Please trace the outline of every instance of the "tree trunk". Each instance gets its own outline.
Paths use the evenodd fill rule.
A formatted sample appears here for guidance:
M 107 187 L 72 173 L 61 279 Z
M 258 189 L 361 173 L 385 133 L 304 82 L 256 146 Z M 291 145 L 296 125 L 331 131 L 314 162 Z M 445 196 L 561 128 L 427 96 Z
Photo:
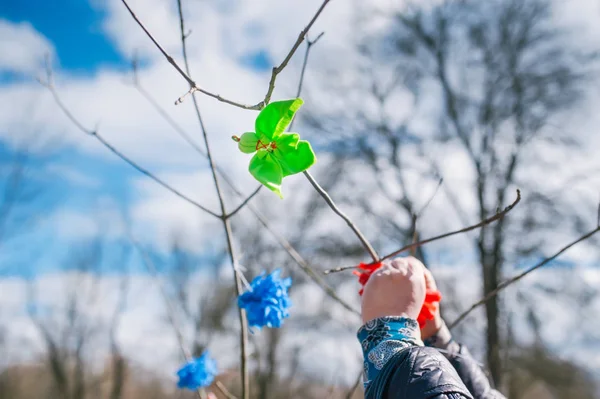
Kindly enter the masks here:
M 480 231 L 478 242 L 478 249 L 483 278 L 483 286 L 484 296 L 495 289 L 499 285 L 500 263 L 502 258 L 499 252 L 501 249 L 502 244 L 499 240 L 499 230 L 495 230 L 491 240 L 489 239 L 490 227 L 485 225 Z M 496 386 L 501 386 L 502 382 L 502 360 L 500 354 L 500 336 L 498 323 L 499 313 L 499 309 L 498 296 L 495 296 L 485 303 L 486 317 L 486 355 L 487 365 L 490 371 L 492 380 Z M 485 203 L 485 176 L 481 176 L 481 171 L 478 181 L 477 193 L 479 204 L 479 217 L 483 220 L 489 215 Z M 490 250 L 489 241 L 493 241 L 491 247 L 494 249 Z M 495 228 L 502 229 L 501 225 Z M 478 171 L 482 170 L 478 165 Z
M 270 394 L 274 389 L 276 385 L 275 383 L 277 378 L 276 369 L 277 371 L 277 350 L 281 337 L 281 329 L 268 329 L 268 334 L 267 353 L 266 364 L 267 368 L 260 377 L 259 388 L 259 399 L 268 399 Z

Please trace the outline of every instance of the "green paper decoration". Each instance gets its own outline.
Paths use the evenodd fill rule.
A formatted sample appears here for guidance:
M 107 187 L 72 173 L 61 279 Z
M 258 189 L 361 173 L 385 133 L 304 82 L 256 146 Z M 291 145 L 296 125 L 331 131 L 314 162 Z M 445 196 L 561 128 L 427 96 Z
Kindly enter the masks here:
M 303 104 L 302 98 L 273 102 L 267 105 L 259 114 L 255 122 L 255 132 L 244 133 L 241 137 L 233 136 L 233 138 L 238 144 L 240 151 L 249 154 L 257 152 L 250 161 L 249 171 L 257 180 L 282 198 L 281 185 L 284 177 L 305 171 L 316 162 L 316 157 L 308 141 L 300 140 L 300 136 L 296 133 L 284 133 L 297 111 Z

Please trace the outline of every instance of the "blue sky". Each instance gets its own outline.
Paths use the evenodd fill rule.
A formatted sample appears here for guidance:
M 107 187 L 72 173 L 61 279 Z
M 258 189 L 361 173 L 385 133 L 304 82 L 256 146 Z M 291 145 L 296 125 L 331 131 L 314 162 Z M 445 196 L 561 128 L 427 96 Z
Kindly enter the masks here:
M 121 54 L 104 32 L 102 25 L 107 13 L 93 1 L 71 0 L 63 0 L 57 2 L 38 0 L 20 0 L 18 1 L 5 1 L 0 4 L 0 18 L 15 22 L 26 22 L 30 24 L 54 44 L 57 54 L 57 60 L 60 68 L 75 74 L 89 74 L 103 67 L 122 69 L 130 68 L 130 59 Z M 253 70 L 263 71 L 269 69 L 274 65 L 268 50 L 262 48 L 250 50 L 239 57 L 239 63 Z
M 43 193 L 24 210 L 40 217 L 40 223 L 15 240 L 0 245 L 0 310 L 23 309 L 25 285 L 18 277 L 36 278 L 48 293 L 48 303 L 60 302 L 65 277 L 56 271 L 65 270 L 62 260 L 77 253 L 100 227 L 107 229 L 105 270 L 113 276 L 124 271 L 134 272 L 133 304 L 124 319 L 123 347 L 164 371 L 173 350 L 170 330 L 165 333 L 161 300 L 138 255 L 134 250 L 126 268 L 114 260 L 127 241 L 122 233 L 110 230 L 126 216 L 134 235 L 151 254 L 160 270 L 166 263 L 166 252 L 174 230 L 182 235 L 184 251 L 199 268 L 212 266 L 221 249 L 219 221 L 207 218 L 125 164 L 91 138 L 82 134 L 63 116 L 47 92 L 32 79 L 43 70 L 41 61 L 46 50 L 54 52 L 53 65 L 61 98 L 83 125 L 92 127 L 99 123 L 101 134 L 124 153 L 211 209 L 218 209 L 211 179 L 204 160 L 186 146 L 130 85 L 129 59 L 137 49 L 144 60 L 139 77 L 149 94 L 189 133 L 198 140 L 198 125 L 189 101 L 177 107 L 173 102 L 189 88 L 158 53 L 117 0 L 0 0 L 0 24 L 9 21 L 11 30 L 21 23 L 31 26 L 31 40 L 25 41 L 21 33 L 13 38 L 20 47 L 11 54 L 0 54 L 0 173 L 4 173 L 6 162 L 16 155 L 19 141 L 30 133 L 44 140 L 58 137 L 61 145 L 33 153 L 28 177 Z M 204 1 L 185 1 L 192 34 L 188 40 L 191 63 L 198 85 L 240 102 L 255 103 L 264 97 L 271 67 L 281 61 L 322 0 L 295 2 L 271 0 L 250 1 L 234 0 Z M 321 100 L 324 107 L 333 96 L 318 91 L 313 71 L 335 71 L 330 75 L 350 84 L 361 84 L 360 77 L 347 72 L 353 59 L 348 54 L 355 4 L 366 2 L 332 1 L 313 29 L 327 33 L 311 53 L 305 99 Z M 248 157 L 238 152 L 230 137 L 250 129 L 254 123 L 254 112 L 235 109 L 203 96 L 200 101 L 215 157 L 247 193 L 257 186 L 247 171 Z M 131 5 L 165 47 L 179 60 L 180 51 L 174 0 L 130 0 Z M 463 236 L 435 248 L 437 264 L 454 263 L 444 272 L 449 276 L 464 273 L 460 294 L 476 298 L 479 286 L 476 259 L 464 254 L 471 237 Z M 285 188 L 290 195 L 283 202 L 269 193 L 262 193 L 253 201 L 277 216 L 271 222 L 288 237 L 292 236 L 284 214 L 290 210 L 288 198 L 308 192 L 307 182 L 290 176 Z M 471 188 L 469 163 L 457 153 L 440 154 L 440 163 L 451 172 L 444 182 L 460 192 Z M 432 228 L 423 236 L 431 236 L 463 224 L 451 219 L 443 196 L 421 221 Z M 294 97 L 302 59 L 301 50 L 279 77 L 273 99 Z M 10 322 L 15 337 L 30 336 L 29 348 L 39 341 L 28 320 L 16 318 Z M 320 218 L 314 227 L 317 233 L 347 228 L 333 216 Z M 571 259 L 587 255 L 579 246 L 554 265 L 558 267 L 571 267 Z M 525 288 L 548 275 L 552 279 L 552 270 L 545 270 L 523 282 Z M 321 292 L 307 285 L 309 295 L 300 299 L 321 301 Z M 355 278 L 349 275 L 347 292 L 357 301 Z M 552 250 L 574 238 L 570 236 L 551 241 Z M 375 223 L 363 217 L 356 220 L 366 231 Z M 391 112 L 394 117 L 406 104 L 400 99 Z M 333 102 L 354 102 L 353 94 L 345 98 L 333 98 Z M 16 71 L 8 61 L 23 55 Z M 519 269 L 539 259 L 520 259 Z M 599 123 L 592 117 L 583 122 L 595 129 Z M 354 355 L 352 350 L 337 351 L 340 356 Z M 555 330 L 567 335 L 558 319 Z M 318 156 L 325 158 L 327 149 L 318 148 Z M 325 163 L 315 165 L 315 176 L 321 169 Z M 466 208 L 475 209 L 465 195 Z M 350 344 L 345 348 L 356 348 L 353 335 Z M 346 204 L 349 213 L 357 214 L 350 204 Z M 0 180 L 0 194 L 6 181 Z M 340 368 L 353 361 L 345 359 Z
M 117 51 L 102 30 L 102 22 L 105 15 L 102 9 L 93 6 L 90 2 L 79 0 L 46 1 L 42 0 L 21 0 L 17 1 L 6 1 L 0 2 L 0 17 L 13 22 L 28 22 L 39 32 L 51 41 L 55 46 L 60 67 L 74 73 L 89 73 L 100 67 L 127 68 L 128 64 L 127 60 Z
M 92 212 L 97 205 L 96 199 L 107 196 L 114 199 L 116 203 L 127 204 L 133 196 L 129 180 L 138 173 L 117 159 L 108 160 L 82 153 L 75 148 L 62 147 L 51 150 L 48 154 L 37 153 L 29 157 L 28 166 L 34 173 L 27 183 L 42 193 L 26 210 L 46 217 L 60 209 L 69 209 L 76 212 Z M 58 3 L 39 0 L 0 2 L 0 18 L 16 23 L 26 22 L 55 45 L 56 55 L 53 63 L 64 72 L 77 75 L 91 75 L 100 68 L 123 69 L 129 67 L 128 61 L 117 51 L 100 28 L 105 13 L 85 1 L 65 0 Z M 57 225 L 40 222 L 36 226 L 35 232 L 20 236 L 5 245 L 0 275 L 30 276 L 34 274 L 54 271 L 61 266 L 56 262 L 81 243 L 66 242 L 57 237 L 54 230 Z M 79 181 L 65 180 L 47 169 L 50 164 L 69 170 L 74 164 L 78 173 L 94 184 L 83 184 Z M 0 140 L 0 157 L 4 159 L 15 158 L 19 152 Z M 11 80 L 9 75 L 3 83 L 7 85 L 20 81 L 21 77 L 14 74 Z M 108 244 L 117 247 L 119 243 Z
M 125 82 L 129 79 L 130 57 L 138 47 L 147 59 L 142 69 L 142 79 L 151 93 L 188 131 L 198 128 L 187 103 L 174 108 L 172 101 L 185 92 L 186 87 L 117 2 L 105 2 L 65 0 L 60 2 L 27 0 L 0 2 L 0 20 L 28 24 L 51 44 L 55 53 L 53 64 L 60 81 L 59 89 L 69 107 L 87 127 L 99 121 L 103 134 L 126 154 L 157 174 L 173 174 L 173 183 L 203 201 L 212 201 L 202 189 L 208 175 L 196 176 L 190 173 L 202 168 L 204 162 L 173 138 L 172 131 Z M 206 5 L 190 2 L 190 50 L 194 68 L 205 69 L 198 82 L 241 101 L 252 102 L 264 94 L 270 68 L 284 55 L 318 2 L 300 6 L 291 12 L 288 6 L 274 3 L 249 5 L 234 1 L 214 9 L 193 9 Z M 90 217 L 109 200 L 125 212 L 142 213 L 159 231 L 167 221 L 188 221 L 196 216 L 179 209 L 172 196 L 150 182 L 150 188 L 140 187 L 141 175 L 98 145 L 92 138 L 84 136 L 60 114 L 60 110 L 46 96 L 40 124 L 35 127 L 38 133 L 64 134 L 66 144 L 53 151 L 50 161 L 42 162 L 47 155 L 35 161 L 42 171 L 50 164 L 55 172 L 42 174 L 52 183 L 45 183 L 54 193 L 47 201 L 38 203 L 38 212 L 47 216 L 66 211 Z M 247 130 L 253 119 L 252 113 L 237 113 L 204 96 L 201 100 L 209 115 L 206 119 L 211 131 L 220 133 L 215 143 L 217 155 L 229 154 L 231 134 Z M 178 52 L 175 15 L 160 9 L 165 2 L 132 2 L 134 8 L 167 47 Z M 315 66 L 324 59 L 317 58 L 322 45 L 345 43 L 348 28 L 342 7 L 323 15 L 327 33 L 312 57 Z M 34 234 L 46 254 L 57 253 L 69 243 L 56 232 L 57 226 L 55 221 Z M 14 144 L 10 139 L 19 135 L 28 118 L 26 111 L 21 121 L 0 125 L 0 156 L 14 155 Z M 7 73 L 0 68 L 0 87 L 24 93 L 30 91 L 28 84 L 36 85 L 28 74 Z M 294 92 L 302 57 L 299 52 L 278 82 L 277 89 L 287 95 Z M 246 172 L 247 159 L 235 153 L 233 163 L 240 162 L 240 176 Z M 37 267 L 38 271 L 51 271 L 56 262 L 52 259 Z M 26 109 L 30 103 L 23 99 L 14 109 Z M 8 267 L 9 273 L 21 273 L 21 267 Z M 290 19 L 277 18 L 290 13 L 299 14 Z M 229 163 L 230 155 L 223 155 L 219 161 Z M 71 232 L 70 241 L 78 238 L 77 232 Z M 256 183 L 244 176 L 249 187 Z M 317 24 L 315 31 L 326 30 Z M 235 80 L 229 77 L 236 72 Z
M 69 0 L 54 2 L 38 0 L 0 2 L 0 19 L 16 23 L 27 23 L 54 46 L 53 68 L 68 77 L 92 77 L 99 72 L 108 70 L 129 72 L 130 61 L 114 44 L 103 29 L 106 11 L 92 2 Z M 67 145 L 52 150 L 50 154 L 37 154 L 30 157 L 30 167 L 37 172 L 35 182 L 37 188 L 43 190 L 44 195 L 32 202 L 28 210 L 49 217 L 55 212 L 65 210 L 87 214 L 95 212 L 98 206 L 98 199 L 110 198 L 126 211 L 132 202 L 140 199 L 140 193 L 136 191 L 134 181 L 140 177 L 139 173 L 114 156 L 96 156 L 81 152 L 79 148 Z M 34 232 L 11 241 L 12 251 L 5 251 L 0 260 L 3 264 L 0 275 L 18 275 L 22 276 L 53 271 L 59 266 L 57 260 L 64 256 L 74 242 L 68 242 L 56 235 L 56 220 L 52 223 L 40 223 Z M 272 58 L 264 48 L 249 50 L 238 57 L 239 65 L 258 72 L 272 68 Z M 30 76 L 21 75 L 19 71 L 4 71 L 0 70 L 0 87 L 8 87 L 31 80 Z M 62 172 L 70 169 L 91 182 L 84 184 L 80 181 L 66 179 L 44 172 L 51 163 L 53 168 L 60 167 Z M 0 137 L 0 157 L 11 160 L 19 151 Z M 25 249 L 33 243 L 37 247 L 36 254 Z M 3 132 L 5 138 L 16 132 Z M 121 243 L 115 242 L 113 246 L 118 247 Z M 82 140 L 94 140 L 82 136 Z M 137 261 L 135 268 L 141 267 Z
M 57 2 L 38 0 L 0 1 L 0 18 L 16 23 L 27 23 L 51 42 L 56 52 L 56 56 L 53 62 L 62 70 L 71 74 L 92 74 L 100 68 L 128 68 L 128 62 L 114 47 L 102 30 L 101 25 L 105 15 L 102 11 L 86 1 L 68 0 Z M 94 199 L 106 194 L 121 203 L 126 203 L 131 195 L 128 181 L 135 172 L 119 161 L 111 162 L 83 154 L 74 148 L 59 148 L 46 155 L 35 154 L 29 160 L 29 167 L 38 173 L 31 183 L 44 192 L 39 198 L 31 203 L 34 208 L 29 210 L 41 214 L 50 215 L 59 208 L 67 208 L 77 211 L 89 212 L 94 206 Z M 51 230 L 56 227 L 49 224 L 46 228 L 36 229 L 35 234 L 28 234 L 25 241 L 29 244 L 33 241 L 43 255 L 37 254 L 36 272 L 52 271 L 56 266 L 56 260 L 64 252 Z M 13 252 L 8 261 L 4 255 L 5 264 L 0 273 L 22 275 L 29 275 L 32 271 L 24 265 L 32 263 L 22 250 L 23 243 L 17 240 L 10 243 L 18 248 L 19 257 Z M 51 173 L 43 172 L 50 163 L 64 166 L 66 170 L 72 165 L 77 165 L 78 173 L 97 183 L 90 186 L 59 178 Z M 0 141 L 0 157 L 7 159 L 15 157 L 18 151 L 8 146 L 6 142 Z M 13 73 L 13 80 L 9 75 L 3 83 L 9 85 L 21 79 Z

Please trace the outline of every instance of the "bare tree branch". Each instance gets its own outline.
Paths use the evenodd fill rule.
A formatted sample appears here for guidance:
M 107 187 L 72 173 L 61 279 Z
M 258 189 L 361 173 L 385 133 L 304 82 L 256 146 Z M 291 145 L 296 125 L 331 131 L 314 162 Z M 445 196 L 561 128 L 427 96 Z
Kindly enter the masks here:
M 410 244 L 383 257 L 381 260 L 385 260 L 396 256 L 401 253 L 416 247 L 435 241 L 455 235 L 467 232 L 481 227 L 503 218 L 508 213 L 520 202 L 521 198 L 520 190 L 517 190 L 517 197 L 513 203 L 497 214 L 476 224 L 462 229 L 436 236 L 425 240 Z M 358 266 L 349 266 L 345 267 L 341 267 L 327 270 L 323 274 L 327 274 L 339 272 L 356 268 Z
M 341 211 L 329 195 L 318 183 L 310 173 L 309 171 L 305 171 L 304 174 L 314 188 L 321 196 L 332 210 L 345 221 L 355 234 L 372 258 L 374 262 L 378 262 L 378 255 L 372 246 L 355 224 L 350 219 L 343 211 Z M 323 36 L 324 32 L 323 32 L 313 41 L 307 41 L 307 46 L 297 91 L 297 97 L 299 97 L 302 90 L 305 72 L 311 47 Z M 321 7 L 311 22 L 305 29 L 304 34 L 301 33 L 296 44 L 295 49 L 301 43 L 302 39 L 312 24 L 316 19 L 329 0 L 325 0 Z M 272 82 L 274 85 L 274 80 L 277 72 L 277 68 L 273 68 Z M 292 56 L 289 55 L 281 66 L 285 67 L 288 59 Z M 290 130 L 293 125 L 293 120 L 290 126 Z M 271 93 L 266 93 L 269 98 Z M 270 84 L 270 92 L 272 88 Z
M 226 387 L 222 382 L 218 381 L 217 380 L 215 384 L 221 393 L 226 396 L 227 399 L 237 399 Z
M 429 198 L 421 208 L 420 210 L 412 214 L 412 222 L 411 226 L 412 232 L 412 243 L 414 244 L 418 241 L 419 235 L 417 227 L 417 222 L 419 217 L 421 216 L 431 203 L 437 194 L 439 190 L 443 183 L 443 178 L 440 179 L 433 192 Z M 410 251 L 411 256 L 416 256 L 417 246 L 413 246 Z
M 443 178 L 440 178 L 437 185 L 433 192 L 429 198 L 421 208 L 415 215 L 417 218 L 420 217 L 429 206 L 436 196 L 439 191 L 439 190 L 443 183 Z
M 201 210 L 217 218 L 221 218 L 222 216 L 210 210 L 199 203 L 188 197 L 159 178 L 146 169 L 139 165 L 121 152 L 108 142 L 99 134 L 97 130 L 90 130 L 85 127 L 78 121 L 61 100 L 55 88 L 50 80 L 43 82 L 40 80 L 39 82 L 50 91 L 56 103 L 61 110 L 75 126 L 85 134 L 95 138 L 107 149 L 141 173 L 154 181 L 172 193 Z M 48 64 L 47 68 L 50 68 Z
M 133 85 L 152 106 L 159 114 L 193 149 L 206 158 L 206 152 L 188 135 L 186 131 L 177 124 L 171 117 L 151 96 L 142 86 L 139 81 L 137 67 L 137 62 L 134 58 L 132 62 L 133 76 Z
M 163 284 L 160 280 L 158 273 L 153 261 L 145 250 L 134 238 L 129 231 L 127 231 L 128 237 L 134 247 L 140 254 L 144 265 L 153 277 L 157 284 L 162 297 L 167 309 L 167 316 L 175 334 L 182 357 L 184 361 L 189 362 L 192 356 L 186 348 L 183 337 L 181 328 L 175 317 L 176 313 L 176 309 L 171 300 Z M 204 394 L 199 388 L 196 392 L 199 399 L 204 399 Z
M 360 315 L 359 311 L 355 309 L 337 295 L 334 289 L 327 284 L 322 278 L 298 252 L 289 241 L 285 238 L 271 225 L 266 217 L 255 207 L 248 203 L 247 208 L 256 216 L 259 221 L 269 232 L 300 268 L 311 280 L 324 290 L 328 296 L 340 304 L 346 309 L 355 314 Z M 134 85 L 139 90 L 143 97 L 147 99 L 167 121 L 175 130 L 179 134 L 200 154 L 206 158 L 206 153 L 199 145 L 195 144 L 188 134 L 154 101 L 147 91 L 143 89 L 138 80 L 134 78 Z M 216 166 L 222 178 L 239 198 L 244 198 L 244 194 L 238 189 L 233 181 L 222 169 Z M 316 43 L 316 39 L 310 43 Z
M 304 78 L 307 65 L 310 52 L 312 46 L 316 44 L 324 34 L 326 32 L 321 32 L 315 39 L 311 41 L 308 37 L 307 40 L 307 45 L 305 53 L 299 81 L 296 97 L 300 97 L 302 91 Z M 288 131 L 291 131 L 296 119 L 294 117 L 288 127 Z
M 207 158 L 206 151 L 199 146 L 181 126 L 176 123 L 170 116 L 152 97 L 143 87 L 139 82 L 137 75 L 137 63 L 134 59 L 133 64 L 134 79 L 133 80 L 134 86 L 140 93 L 166 121 L 176 132 L 182 138 L 198 153 L 205 158 Z M 241 203 L 242 204 L 226 217 L 231 217 L 240 210 L 260 191 L 263 186 L 261 184 Z M 217 171 L 230 186 L 230 180 L 226 178 L 223 170 L 217 166 Z
M 226 99 L 219 95 L 200 88 L 191 77 L 189 73 L 189 67 L 184 71 L 177 63 L 164 49 L 157 41 L 135 14 L 128 4 L 126 0 L 121 0 L 133 18 L 167 60 L 187 82 L 190 86 L 189 91 L 178 99 L 175 103 L 181 103 L 186 96 L 192 94 L 196 91 L 216 99 L 219 101 L 241 108 L 251 110 L 261 110 L 265 105 L 269 103 L 275 86 L 277 75 L 283 71 L 298 48 L 306 36 L 308 32 L 330 0 L 325 0 L 316 12 L 311 20 L 300 33 L 296 41 L 287 55 L 280 65 L 273 68 L 267 92 L 263 100 L 254 105 L 248 105 Z M 181 36 L 185 46 L 185 40 L 190 33 Z M 181 24 L 181 16 L 180 18 L 180 26 Z
M 226 237 L 227 245 L 231 263 L 234 273 L 236 295 L 240 296 L 243 291 L 242 279 L 240 276 L 240 272 L 236 266 L 238 264 L 234 246 L 230 221 L 227 213 L 222 191 L 220 185 L 216 165 L 213 159 L 208 138 L 208 134 L 203 121 L 198 103 L 194 93 L 192 91 L 192 98 L 194 107 L 204 142 L 207 156 L 221 211 L 223 225 Z M 240 371 L 242 383 L 242 399 L 249 399 L 250 395 L 249 378 L 247 359 L 248 335 L 248 327 L 245 308 L 237 307 L 240 326 Z M 182 50 L 187 76 L 191 75 L 188 61 L 184 20 L 181 0 L 177 0 L 178 9 L 180 21 L 180 27 Z M 254 196 L 252 195 L 245 204 Z
M 229 219 L 247 205 L 252 198 L 259 193 L 259 192 L 263 186 L 261 183 L 245 200 L 244 200 L 232 211 L 225 217 Z
M 346 399 L 351 399 L 354 395 L 355 392 L 358 388 L 362 379 L 363 375 L 363 371 L 361 370 L 359 373 L 355 383 L 354 384 L 348 392 L 346 396 Z
M 307 171 L 304 172 L 304 174 L 309 181 L 313 187 L 321 196 L 332 210 L 345 221 L 360 241 L 369 254 L 372 258 L 374 262 L 378 262 L 380 258 L 369 242 L 358 228 L 343 211 L 341 211 L 329 195 L 318 183 L 311 174 Z
M 300 96 L 302 90 L 304 77 L 310 52 L 311 47 L 314 45 L 318 42 L 325 33 L 326 32 L 321 32 L 314 40 L 310 40 L 307 36 L 307 49 L 306 49 L 302 68 L 296 97 Z
M 124 275 L 119 285 L 119 294 L 117 304 L 111 318 L 109 332 L 109 336 L 111 356 L 111 371 L 110 378 L 111 382 L 110 395 L 110 399 L 122 399 L 126 376 L 126 359 L 123 355 L 117 337 L 117 328 L 119 327 L 121 318 L 124 311 L 127 306 L 127 297 L 129 286 L 129 279 L 127 275 Z M 118 260 L 122 264 L 126 264 L 125 260 L 131 252 L 124 250 L 122 257 Z
M 241 104 L 225 101 L 231 104 L 242 108 L 251 109 L 261 109 L 269 101 L 275 86 L 275 81 L 278 74 L 284 69 L 314 23 L 330 0 L 325 0 L 304 30 L 300 34 L 296 42 L 282 63 L 277 67 L 273 69 L 269 87 L 265 96 L 265 100 L 255 106 L 245 106 Z M 284 238 L 277 234 L 276 237 L 280 244 L 284 246 L 305 272 L 330 295 L 348 309 L 354 311 L 350 306 L 341 301 L 330 287 L 326 286 L 323 281 L 317 280 L 316 275 L 308 265 L 291 246 Z M 125 0 L 122 1 L 132 16 L 161 52 L 167 59 L 188 82 L 191 87 L 189 94 L 196 90 L 206 94 L 204 90 L 197 90 L 196 85 L 189 75 L 189 67 L 187 75 L 162 48 L 136 16 L 128 5 Z M 372 247 L 370 252 L 375 260 L 377 257 Z M 182 42 L 185 48 L 185 41 L 186 35 L 182 33 Z M 221 97 L 213 94 L 211 96 L 223 102 Z M 266 227 L 264 218 L 261 222 Z M 180 15 L 180 23 L 184 20 Z M 184 58 L 186 58 L 185 50 L 184 51 Z M 180 14 L 182 9 L 179 7 Z M 312 179 L 317 186 L 319 185 Z M 228 220 L 223 216 L 224 220 Z M 313 43 L 321 36 L 320 35 Z M 267 227 L 272 232 L 274 231 Z M 321 189 L 323 193 L 327 194 Z
M 412 238 L 412 242 L 413 244 L 417 242 L 418 242 L 418 238 L 417 223 L 418 215 L 413 213 L 411 222 Z M 413 246 L 410 250 L 410 255 L 414 257 L 416 254 L 417 247 Z
M 137 170 L 180 198 L 209 214 L 220 219 L 222 216 L 212 211 L 185 195 L 162 180 L 127 157 L 108 142 L 96 132 L 94 135 L 97 139 L 102 144 L 113 153 L 133 167 Z
M 475 303 L 464 312 L 453 322 L 449 326 L 450 330 L 462 321 L 475 309 L 495 296 L 501 291 L 524 277 L 530 273 L 542 267 L 558 257 L 572 247 L 579 243 L 588 239 L 600 231 L 600 225 L 594 229 L 561 249 L 550 257 L 545 259 L 541 262 L 529 268 L 523 272 L 501 283 L 492 291 L 491 291 L 481 299 Z
M 188 74 L 186 74 L 183 70 L 175 61 L 163 48 L 146 28 L 129 6 L 125 0 L 121 0 L 133 18 L 163 55 L 167 60 L 188 83 L 190 86 L 190 90 L 183 96 L 178 99 L 175 103 L 177 104 L 182 102 L 184 97 L 196 91 L 197 91 L 214 98 L 220 101 L 240 108 L 254 110 L 260 110 L 263 106 L 262 102 L 255 105 L 247 105 L 226 99 L 217 94 L 212 93 L 197 86 L 197 85 Z M 186 35 L 183 36 L 185 39 Z
M 355 314 L 360 316 L 360 312 L 352 307 L 346 302 L 338 296 L 334 289 L 327 284 L 322 278 L 309 264 L 296 250 L 291 243 L 272 227 L 267 218 L 263 215 L 254 207 L 250 204 L 248 207 L 251 209 L 260 222 L 272 235 L 304 272 L 309 278 L 325 291 L 325 293 L 340 304 L 345 308 Z
M 599 227 L 600 229 L 600 203 L 599 201 L 597 216 L 597 227 Z
M 278 74 L 282 72 L 287 65 L 294 54 L 306 36 L 308 32 L 312 26 L 318 18 L 330 0 L 324 0 L 323 2 L 311 20 L 306 26 L 300 33 L 295 43 L 285 58 L 279 66 L 273 68 L 269 85 L 267 92 L 263 101 L 263 106 L 269 103 L 272 94 L 275 87 L 275 82 Z M 315 41 L 318 40 L 319 36 Z

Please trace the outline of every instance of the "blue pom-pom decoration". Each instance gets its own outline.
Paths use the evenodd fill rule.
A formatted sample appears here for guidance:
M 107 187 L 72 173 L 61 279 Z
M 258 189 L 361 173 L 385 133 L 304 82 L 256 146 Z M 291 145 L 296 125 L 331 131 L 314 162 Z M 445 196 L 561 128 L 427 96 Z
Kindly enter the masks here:
M 179 380 L 177 384 L 179 388 L 186 388 L 192 390 L 196 390 L 196 389 L 210 386 L 218 372 L 216 361 L 210 357 L 209 351 L 205 351 L 200 357 L 192 360 L 181 367 L 177 373 Z
M 281 327 L 283 319 L 289 317 L 289 307 L 292 305 L 288 295 L 288 289 L 292 284 L 291 276 L 282 280 L 280 276 L 281 272 L 278 268 L 270 274 L 263 273 L 252 280 L 249 289 L 238 297 L 238 306 L 246 310 L 247 314 L 248 324 L 252 327 L 256 327 L 260 328 L 264 326 L 272 328 L 277 328 Z

